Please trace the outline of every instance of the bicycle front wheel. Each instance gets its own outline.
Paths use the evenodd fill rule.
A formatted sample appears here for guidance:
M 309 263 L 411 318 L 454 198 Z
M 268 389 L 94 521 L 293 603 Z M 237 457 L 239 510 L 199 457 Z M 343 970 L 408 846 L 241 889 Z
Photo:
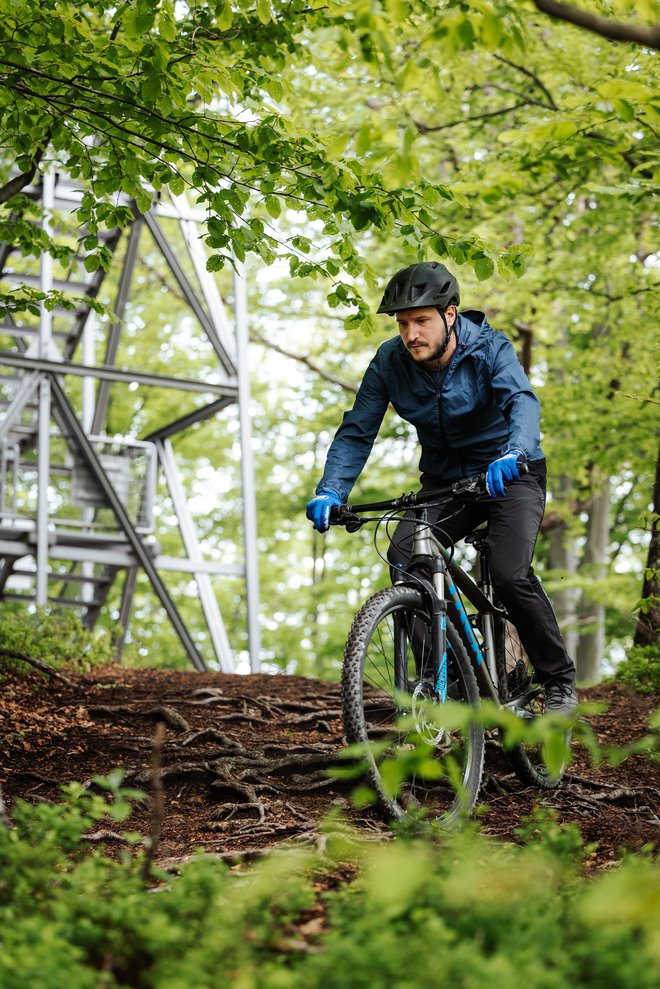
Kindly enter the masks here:
M 380 799 L 392 817 L 401 818 L 413 814 L 449 822 L 472 809 L 477 798 L 483 769 L 484 729 L 470 721 L 459 727 L 442 727 L 442 706 L 444 698 L 459 701 L 476 708 L 479 702 L 478 685 L 461 640 L 452 623 L 447 623 L 447 677 L 440 696 L 433 681 L 430 608 L 420 590 L 404 585 L 395 585 L 373 595 L 356 615 L 347 641 L 342 670 L 342 694 L 345 731 L 348 743 L 367 743 L 368 774 Z

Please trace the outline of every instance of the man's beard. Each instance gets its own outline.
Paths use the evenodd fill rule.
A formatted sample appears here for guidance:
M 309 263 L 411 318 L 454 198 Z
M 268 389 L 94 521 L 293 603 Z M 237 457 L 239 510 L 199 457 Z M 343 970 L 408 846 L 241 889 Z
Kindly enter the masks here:
M 440 360 L 446 352 L 451 340 L 453 328 L 447 327 L 445 339 L 438 347 L 432 355 L 420 361 L 420 363 L 428 364 Z

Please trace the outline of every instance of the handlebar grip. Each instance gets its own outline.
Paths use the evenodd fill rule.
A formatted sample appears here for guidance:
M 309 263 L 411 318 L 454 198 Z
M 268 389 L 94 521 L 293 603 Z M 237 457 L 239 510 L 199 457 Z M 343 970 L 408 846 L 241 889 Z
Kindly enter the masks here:
M 329 519 L 330 525 L 341 525 L 345 526 L 346 530 L 351 533 L 356 531 L 364 525 L 366 520 L 359 518 L 352 509 L 350 505 L 343 504 L 338 506 L 333 506 L 330 511 L 330 515 Z

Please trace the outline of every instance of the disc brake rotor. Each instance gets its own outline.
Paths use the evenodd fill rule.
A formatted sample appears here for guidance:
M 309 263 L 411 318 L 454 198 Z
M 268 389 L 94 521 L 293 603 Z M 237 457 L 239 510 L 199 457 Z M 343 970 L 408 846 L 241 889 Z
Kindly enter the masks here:
M 412 694 L 412 713 L 415 723 L 415 729 L 422 739 L 435 748 L 446 747 L 450 741 L 447 731 L 437 724 L 435 720 L 429 720 L 427 712 L 429 703 L 433 703 L 436 699 L 432 682 L 427 680 L 420 680 Z

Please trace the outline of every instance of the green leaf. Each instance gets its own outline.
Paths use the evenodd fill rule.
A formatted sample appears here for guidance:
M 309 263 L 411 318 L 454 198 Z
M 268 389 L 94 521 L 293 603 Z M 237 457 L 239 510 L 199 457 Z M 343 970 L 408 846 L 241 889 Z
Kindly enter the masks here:
M 358 330 L 367 337 L 372 333 L 374 326 L 374 320 L 370 313 L 364 312 L 350 315 L 344 320 L 344 325 L 347 331 L 352 332 Z
M 215 254 L 208 257 L 206 264 L 206 270 L 210 272 L 219 272 L 224 266 L 225 262 L 225 258 L 219 254 Z
M 442 258 L 447 257 L 448 253 L 448 248 L 446 239 L 439 235 L 435 235 L 430 238 L 429 244 L 433 252 Z
M 633 81 L 623 80 L 617 80 L 604 83 L 597 87 L 598 92 L 604 97 L 613 101 L 619 99 L 628 100 L 632 100 L 639 103 L 647 103 L 657 98 L 657 92 L 642 84 Z
M 257 0 L 257 17 L 262 24 L 268 24 L 271 20 L 272 17 L 270 5 L 268 0 Z
M 139 0 L 136 4 L 130 7 L 122 17 L 122 27 L 128 36 L 137 40 L 141 40 L 146 33 L 150 31 L 153 26 L 155 20 L 156 12 L 150 5 L 147 0 Z
M 300 236 L 294 236 L 291 240 L 292 246 L 298 250 L 304 253 L 308 253 L 311 248 L 311 242 L 308 238 Z
M 394 24 L 400 24 L 405 22 L 410 15 L 409 4 L 403 0 L 385 0 L 385 5 L 389 16 Z
M 542 747 L 543 760 L 550 775 L 555 778 L 559 777 L 568 760 L 570 753 L 570 746 L 568 742 L 568 733 L 555 729 L 549 735 L 543 742 Z
M 282 207 L 280 198 L 273 195 L 267 195 L 264 201 L 265 207 L 270 216 L 276 219 L 280 216 Z
M 160 17 L 158 27 L 160 36 L 166 41 L 171 43 L 176 39 L 176 27 L 173 19 L 170 15 L 163 12 Z
M 626 122 L 634 119 L 635 115 L 635 109 L 626 99 L 614 99 L 612 102 L 614 108 L 619 117 Z
M 577 127 L 573 121 L 569 120 L 554 119 L 546 124 L 533 128 L 528 132 L 528 136 L 532 139 L 562 141 L 571 137 L 575 134 Z
M 185 188 L 185 183 L 183 179 L 180 175 L 174 174 L 169 181 L 169 187 L 174 196 L 180 196 L 184 192 Z
M 159 73 L 154 71 L 148 71 L 145 75 L 140 86 L 140 93 L 141 97 L 146 103 L 151 104 L 155 103 L 161 92 L 161 77 Z
M 149 211 L 152 205 L 152 197 L 142 189 L 135 196 L 135 200 L 138 210 L 143 214 Z
M 361 808 L 375 804 L 379 801 L 377 795 L 373 789 L 362 785 L 355 788 L 352 793 L 352 804 L 357 808 Z M 363 773 L 364 771 L 362 767 L 360 767 L 360 772 Z
M 487 48 L 491 51 L 498 51 L 500 47 L 503 35 L 504 24 L 501 18 L 494 14 L 488 14 L 484 16 L 481 28 L 481 38 Z
M 84 262 L 84 266 L 87 271 L 91 273 L 97 271 L 100 266 L 100 260 L 97 254 L 91 254 L 86 257 Z
M 224 2 L 218 4 L 216 15 L 216 22 L 217 28 L 221 31 L 226 31 L 231 28 L 233 21 L 233 11 L 231 3 L 231 0 L 224 0 Z
M 493 260 L 489 257 L 482 257 L 477 259 L 474 265 L 475 273 L 479 281 L 484 281 L 488 279 L 493 275 L 495 268 Z
M 450 257 L 459 265 L 465 263 L 468 253 L 468 246 L 463 242 L 458 242 L 453 244 L 448 244 L 448 252 Z

